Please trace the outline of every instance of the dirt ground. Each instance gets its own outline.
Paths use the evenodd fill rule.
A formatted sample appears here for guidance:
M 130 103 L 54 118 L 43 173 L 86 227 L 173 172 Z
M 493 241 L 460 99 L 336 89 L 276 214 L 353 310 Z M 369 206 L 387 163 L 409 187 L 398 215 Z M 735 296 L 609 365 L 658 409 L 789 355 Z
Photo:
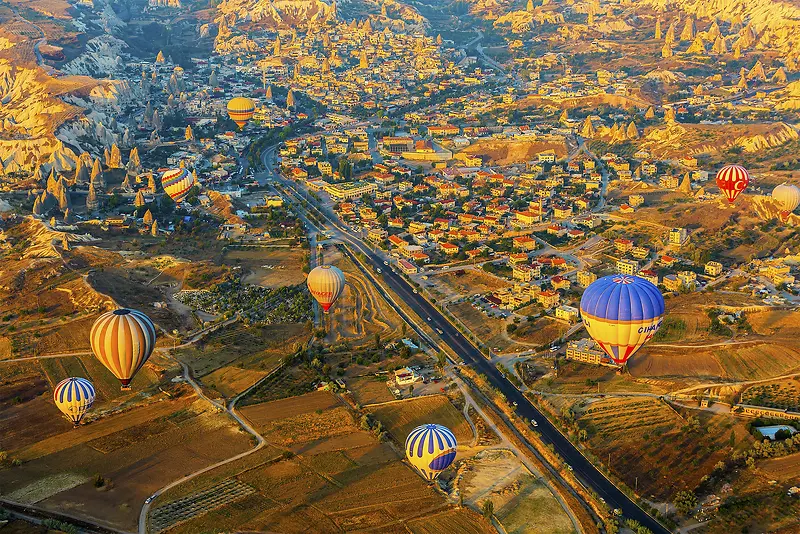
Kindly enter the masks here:
M 558 159 L 567 156 L 568 149 L 566 141 L 562 139 L 555 141 L 537 141 L 503 140 L 495 139 L 488 141 L 477 141 L 462 151 L 471 155 L 485 156 L 491 164 L 508 165 L 527 162 L 533 159 L 537 154 L 550 150 L 554 151 Z
M 239 267 L 246 273 L 242 280 L 246 283 L 272 288 L 300 284 L 305 281 L 305 277 L 301 269 L 303 256 L 307 252 L 299 248 L 289 248 L 275 247 L 269 248 L 257 247 L 238 249 L 227 249 L 223 256 L 223 264 L 234 268 Z
M 547 318 L 540 318 L 532 323 L 528 321 L 523 321 L 519 324 L 517 329 L 510 335 L 512 339 L 532 345 L 541 345 L 549 343 L 562 336 L 569 330 L 570 326 L 564 323 Z
M 363 406 L 376 403 L 380 403 L 394 400 L 394 396 L 389 390 L 386 383 L 386 376 L 382 375 L 377 377 L 373 375 L 367 375 L 350 379 L 346 381 L 347 388 L 351 391 L 356 401 Z
M 437 275 L 430 278 L 429 282 L 445 285 L 462 296 L 470 296 L 479 293 L 483 294 L 505 288 L 510 286 L 511 284 L 504 280 L 483 271 L 477 270 L 466 269 L 463 275 L 457 275 L 453 272 L 446 273 Z
M 480 311 L 475 309 L 467 302 L 461 303 L 449 306 L 449 310 L 474 334 L 489 347 L 495 350 L 504 351 L 513 348 L 530 348 L 529 344 L 521 342 L 517 343 L 512 341 L 508 336 L 506 332 L 506 321 L 502 319 L 490 318 L 485 315 Z

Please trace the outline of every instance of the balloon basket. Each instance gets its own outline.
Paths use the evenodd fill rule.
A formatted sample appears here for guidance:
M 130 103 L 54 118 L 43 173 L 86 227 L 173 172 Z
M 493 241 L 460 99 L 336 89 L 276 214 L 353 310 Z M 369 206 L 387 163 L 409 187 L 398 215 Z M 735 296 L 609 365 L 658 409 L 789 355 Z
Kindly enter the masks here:
M 130 385 L 122 385 L 120 389 L 122 390 L 120 391 L 131 391 L 132 389 Z

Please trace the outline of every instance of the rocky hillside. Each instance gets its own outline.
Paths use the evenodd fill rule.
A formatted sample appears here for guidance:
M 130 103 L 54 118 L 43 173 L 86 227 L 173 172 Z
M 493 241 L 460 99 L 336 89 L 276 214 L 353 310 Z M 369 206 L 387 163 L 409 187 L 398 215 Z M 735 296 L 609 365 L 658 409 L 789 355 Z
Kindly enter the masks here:
M 770 49 L 794 56 L 800 55 L 800 5 L 797 1 L 777 0 L 637 0 L 636 5 L 654 8 L 670 17 L 681 13 L 702 19 L 710 19 L 717 18 L 724 21 L 732 21 L 735 16 L 740 17 L 744 24 L 750 26 L 756 35 L 755 48 L 760 49 Z
M 331 3 L 320 0 L 222 0 L 217 7 L 218 19 L 225 17 L 227 24 L 232 26 L 238 23 L 247 23 L 270 29 L 285 29 L 298 28 L 302 29 L 315 25 L 321 24 L 336 17 L 336 10 L 335 3 Z
M 645 136 L 640 142 L 640 146 L 650 151 L 657 158 L 677 158 L 686 154 L 716 153 L 735 146 L 741 146 L 745 152 L 753 152 L 782 145 L 799 137 L 796 129 L 786 123 L 759 124 L 701 125 L 672 123 L 667 125 L 648 129 Z

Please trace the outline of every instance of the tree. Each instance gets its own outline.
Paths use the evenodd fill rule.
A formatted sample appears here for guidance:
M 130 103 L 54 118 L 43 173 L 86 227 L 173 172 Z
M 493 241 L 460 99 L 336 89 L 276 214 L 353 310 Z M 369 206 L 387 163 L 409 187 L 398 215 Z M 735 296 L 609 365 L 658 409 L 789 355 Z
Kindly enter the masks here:
M 375 349 L 380 349 L 381 343 L 381 338 L 380 333 L 378 333 L 376 332 L 374 336 L 374 341 Z
M 491 520 L 491 519 L 494 514 L 494 505 L 492 500 L 488 499 L 481 504 L 481 513 L 487 520 Z
M 436 356 L 437 360 L 437 365 L 440 369 L 444 369 L 445 365 L 446 365 L 447 359 L 446 355 L 443 351 L 439 351 Z
M 681 491 L 677 493 L 673 499 L 673 503 L 680 514 L 687 515 L 697 506 L 698 502 L 696 495 L 690 491 Z

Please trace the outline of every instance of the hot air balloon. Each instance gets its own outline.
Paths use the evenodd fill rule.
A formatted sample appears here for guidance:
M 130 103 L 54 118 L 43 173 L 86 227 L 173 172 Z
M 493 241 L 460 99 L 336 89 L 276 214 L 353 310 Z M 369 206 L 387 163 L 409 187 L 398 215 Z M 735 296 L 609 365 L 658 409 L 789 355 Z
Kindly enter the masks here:
M 782 183 L 774 188 L 771 196 L 781 204 L 785 211 L 792 212 L 800 205 L 800 188 L 793 185 Z
M 131 380 L 148 359 L 154 349 L 156 341 L 156 332 L 155 327 L 151 320 L 143 313 L 132 309 L 121 308 L 101 315 L 95 322 L 90 332 L 90 342 L 93 352 L 100 362 L 107 368 L 121 381 L 123 390 L 129 390 Z
M 584 324 L 589 334 L 609 357 L 617 364 L 624 364 L 634 354 L 654 335 L 661 325 L 665 311 L 664 299 L 657 287 L 650 282 L 639 277 L 627 275 L 612 275 L 598 279 L 587 287 L 580 301 L 580 308 Z
M 227 110 L 230 117 L 239 127 L 240 129 L 244 127 L 247 122 L 252 118 L 255 108 L 255 104 L 251 99 L 243 97 L 235 97 L 230 100 L 227 105 Z
M 307 284 L 312 295 L 318 302 L 326 313 L 341 294 L 345 285 L 345 277 L 342 271 L 336 267 L 329 265 L 322 265 L 314 268 L 308 275 Z
M 406 458 L 425 480 L 432 481 L 443 471 L 452 464 L 456 456 L 457 441 L 453 433 L 446 427 L 436 424 L 426 424 L 413 429 L 406 439 L 405 444 Z
M 185 168 L 179 168 L 175 169 L 170 169 L 164 172 L 161 178 L 162 186 L 165 192 L 171 197 L 174 202 L 179 203 L 183 201 L 194 184 L 194 179 L 192 174 Z
M 722 192 L 732 204 L 738 196 L 748 185 L 750 181 L 750 176 L 747 170 L 743 167 L 739 165 L 726 165 L 717 172 L 716 177 L 716 183 Z
M 69 418 L 73 423 L 75 427 L 79 426 L 80 421 L 92 406 L 95 398 L 95 389 L 91 382 L 83 378 L 75 377 L 71 377 L 63 380 L 57 384 L 54 390 L 54 401 L 59 410 Z

